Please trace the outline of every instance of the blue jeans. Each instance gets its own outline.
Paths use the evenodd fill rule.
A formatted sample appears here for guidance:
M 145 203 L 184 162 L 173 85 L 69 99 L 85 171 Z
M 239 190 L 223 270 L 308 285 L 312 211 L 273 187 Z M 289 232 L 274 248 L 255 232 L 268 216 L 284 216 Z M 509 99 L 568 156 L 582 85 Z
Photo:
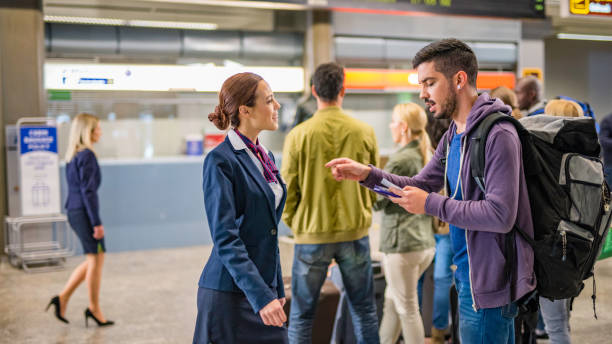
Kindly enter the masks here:
M 289 342 L 293 344 L 310 344 L 312 340 L 312 328 L 316 307 L 320 293 L 321 287 L 325 281 L 329 264 L 334 258 L 340 270 L 348 301 L 349 309 L 353 322 L 357 343 L 379 344 L 378 327 L 378 321 L 375 302 L 372 269 L 370 255 L 369 239 L 367 236 L 359 240 L 327 244 L 295 244 L 291 283 L 292 295 L 289 325 Z
M 605 178 L 609 186 L 612 187 L 612 164 L 608 165 L 605 165 L 604 168 Z
M 459 311 L 459 325 L 460 339 L 462 343 L 477 344 L 515 344 L 514 329 L 514 319 L 518 313 L 518 309 L 515 303 L 500 307 L 474 310 L 472 304 L 473 304 L 472 297 L 469 285 L 456 281 L 458 291 Z
M 567 306 L 567 299 L 551 301 L 543 297 L 539 297 L 539 301 L 541 314 L 544 321 L 546 333 L 548 334 L 551 343 L 560 344 L 569 344 L 571 343 L 569 331 L 569 314 Z
M 443 235 L 435 234 L 436 244 L 436 251 L 434 261 L 434 276 L 433 313 L 433 326 L 438 329 L 442 330 L 448 328 L 449 316 L 449 296 L 450 286 L 452 285 L 453 273 L 450 267 L 452 263 L 453 253 L 452 251 L 450 235 Z

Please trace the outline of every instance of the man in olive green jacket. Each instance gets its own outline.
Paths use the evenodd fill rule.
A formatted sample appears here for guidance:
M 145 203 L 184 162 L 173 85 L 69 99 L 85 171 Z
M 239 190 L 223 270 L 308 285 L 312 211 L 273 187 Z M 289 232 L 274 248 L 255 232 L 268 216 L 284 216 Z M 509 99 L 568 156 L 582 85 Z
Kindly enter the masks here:
M 348 157 L 365 164 L 378 164 L 378 149 L 375 134 L 372 127 L 347 115 L 341 108 L 344 95 L 344 69 L 335 63 L 319 65 L 313 77 L 312 93 L 317 100 L 318 111 L 308 120 L 296 126 L 288 135 L 285 142 L 281 172 L 287 183 L 287 199 L 282 220 L 293 230 L 296 241 L 292 274 L 292 300 L 289 327 L 289 343 L 311 343 L 312 325 L 320 289 L 326 277 L 328 266 L 333 259 L 338 263 L 351 307 L 351 313 L 358 343 L 378 343 L 378 323 L 375 304 L 368 232 L 372 219 L 371 208 L 377 197 L 367 189 L 349 181 L 337 182 L 325 166 L 326 162 L 338 156 Z

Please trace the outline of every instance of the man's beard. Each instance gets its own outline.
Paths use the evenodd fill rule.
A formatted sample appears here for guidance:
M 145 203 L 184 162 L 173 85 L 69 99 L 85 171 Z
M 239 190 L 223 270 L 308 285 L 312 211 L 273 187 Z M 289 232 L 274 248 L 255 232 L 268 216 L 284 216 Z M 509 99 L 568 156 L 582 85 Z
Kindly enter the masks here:
M 457 93 L 455 89 L 451 86 L 449 89 L 449 95 L 440 105 L 440 110 L 438 113 L 434 113 L 434 119 L 452 119 L 452 115 L 455 113 L 457 106 Z

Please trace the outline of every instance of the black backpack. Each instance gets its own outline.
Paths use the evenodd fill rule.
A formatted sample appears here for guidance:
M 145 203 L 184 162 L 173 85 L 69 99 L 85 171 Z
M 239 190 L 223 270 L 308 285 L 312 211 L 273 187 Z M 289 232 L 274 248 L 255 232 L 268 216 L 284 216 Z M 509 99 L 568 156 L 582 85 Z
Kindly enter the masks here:
M 594 263 L 599 255 L 611 221 L 610 192 L 604 177 L 603 164 L 599 157 L 600 147 L 593 119 L 584 117 L 574 118 L 542 115 L 523 118 L 519 121 L 503 113 L 494 113 L 482 120 L 471 137 L 471 174 L 483 192 L 485 184 L 484 175 L 486 138 L 492 126 L 501 121 L 511 122 L 515 127 L 522 145 L 523 164 L 528 190 L 534 229 L 534 238 L 530 237 L 517 226 L 507 235 L 506 246 L 508 276 L 512 280 L 513 267 L 508 265 L 515 264 L 514 233 L 519 233 L 534 249 L 534 269 L 537 280 L 537 295 L 553 300 L 573 298 L 579 295 L 584 286 L 583 280 L 593 276 Z M 595 308 L 595 281 L 593 281 L 593 305 Z

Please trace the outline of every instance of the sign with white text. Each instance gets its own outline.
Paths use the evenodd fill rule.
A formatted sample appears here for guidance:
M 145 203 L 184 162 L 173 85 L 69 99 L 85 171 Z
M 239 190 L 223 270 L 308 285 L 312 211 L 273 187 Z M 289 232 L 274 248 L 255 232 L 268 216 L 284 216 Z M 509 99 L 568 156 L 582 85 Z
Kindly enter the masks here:
M 44 126 L 20 126 L 19 131 L 19 147 L 21 204 L 22 216 L 47 215 L 60 213 L 59 163 L 57 139 L 57 128 L 53 126 Z
M 564 18 L 569 16 L 573 17 L 608 18 L 612 18 L 612 0 L 561 0 L 561 14 Z

